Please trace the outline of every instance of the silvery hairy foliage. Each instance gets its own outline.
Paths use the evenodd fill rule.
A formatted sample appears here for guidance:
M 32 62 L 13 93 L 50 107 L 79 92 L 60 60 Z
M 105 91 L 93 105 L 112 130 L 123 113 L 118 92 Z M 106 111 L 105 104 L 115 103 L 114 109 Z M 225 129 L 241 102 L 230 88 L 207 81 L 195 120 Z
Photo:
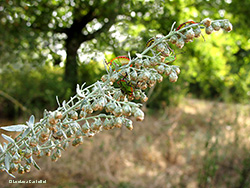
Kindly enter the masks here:
M 152 87 L 158 82 L 163 82 L 163 75 L 167 75 L 170 82 L 176 82 L 180 73 L 180 67 L 168 64 L 176 60 L 176 55 L 170 45 L 174 45 L 179 48 L 183 48 L 186 43 L 192 42 L 194 38 L 203 37 L 201 29 L 205 29 L 206 34 L 223 29 L 228 32 L 232 30 L 232 24 L 227 20 L 217 20 L 213 21 L 207 18 L 198 23 L 191 21 L 186 22 L 182 24 L 176 29 L 174 29 L 175 22 L 167 36 L 157 36 L 152 38 L 147 42 L 145 50 L 141 53 L 137 53 L 135 58 L 121 56 L 108 63 L 104 60 L 104 65 L 108 74 L 102 75 L 102 79 L 87 87 L 77 85 L 75 96 L 71 97 L 69 101 L 60 103 L 57 98 L 58 108 L 53 111 L 49 111 L 45 110 L 43 118 L 36 122 L 33 114 L 28 121 L 24 124 L 1 127 L 2 130 L 21 132 L 15 139 L 2 133 L 2 136 L 7 142 L 0 146 L 0 170 L 7 172 L 10 176 L 15 177 L 13 173 L 17 171 L 21 174 L 30 171 L 32 165 L 38 169 L 40 168 L 32 156 L 42 157 L 45 156 L 50 156 L 52 161 L 56 161 L 61 157 L 62 152 L 66 150 L 70 143 L 74 146 L 78 146 L 84 142 L 84 138 L 93 136 L 103 130 L 108 130 L 124 126 L 131 130 L 133 129 L 133 123 L 130 117 L 133 116 L 136 121 L 143 121 L 144 117 L 144 113 L 140 108 L 143 102 L 147 102 L 148 98 L 144 90 Z M 103 112 L 92 114 L 96 111 Z M 120 62 L 118 60 L 126 60 Z

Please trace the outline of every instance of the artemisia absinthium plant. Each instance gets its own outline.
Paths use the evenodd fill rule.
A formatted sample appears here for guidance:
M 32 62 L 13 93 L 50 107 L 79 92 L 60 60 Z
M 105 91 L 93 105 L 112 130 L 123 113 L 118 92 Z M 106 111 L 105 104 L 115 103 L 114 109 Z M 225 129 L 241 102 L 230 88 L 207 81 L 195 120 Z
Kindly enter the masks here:
M 144 113 L 140 108 L 141 104 L 132 101 L 138 101 L 145 102 L 149 99 L 143 90 L 153 87 L 158 82 L 162 82 L 164 74 L 168 76 L 170 82 L 176 82 L 180 73 L 180 67 L 173 65 L 168 65 L 176 59 L 175 53 L 170 46 L 173 44 L 182 49 L 185 43 L 192 42 L 194 38 L 201 37 L 201 29 L 204 28 L 206 34 L 223 29 L 228 32 L 232 30 L 232 24 L 227 20 L 217 20 L 213 21 L 207 18 L 198 23 L 191 21 L 185 22 L 175 29 L 173 24 L 169 35 L 151 38 L 147 43 L 144 51 L 135 58 L 120 56 L 108 62 L 106 60 L 104 64 L 108 74 L 102 76 L 101 80 L 87 87 L 77 85 L 76 92 L 78 93 L 67 102 L 63 101 L 61 105 L 57 99 L 59 107 L 54 111 L 44 111 L 44 117 L 36 123 L 33 114 L 25 124 L 2 127 L 2 129 L 9 131 L 18 131 L 21 133 L 14 139 L 2 133 L 3 138 L 9 142 L 0 145 L 0 170 L 6 172 L 13 177 L 13 173 L 17 171 L 21 174 L 31 171 L 31 165 L 39 168 L 33 157 L 50 156 L 52 161 L 57 161 L 71 142 L 74 147 L 84 143 L 84 137 L 91 137 L 103 130 L 108 130 L 125 126 L 130 130 L 134 129 L 132 121 L 129 117 L 134 116 L 135 120 L 140 121 L 144 120 Z M 106 113 L 97 113 L 93 114 L 93 112 L 106 110 Z

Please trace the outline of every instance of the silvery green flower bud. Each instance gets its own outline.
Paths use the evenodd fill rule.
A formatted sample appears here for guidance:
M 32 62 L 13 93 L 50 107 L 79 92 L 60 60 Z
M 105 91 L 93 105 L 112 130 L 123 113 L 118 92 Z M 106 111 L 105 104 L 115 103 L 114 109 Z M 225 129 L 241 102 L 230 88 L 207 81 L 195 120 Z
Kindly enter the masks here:
M 206 27 L 209 27 L 210 26 L 212 21 L 211 20 L 210 18 L 206 18 L 200 22 Z
M 87 121 L 82 125 L 82 129 L 83 133 L 88 133 L 90 131 L 90 127 L 88 121 Z
M 195 29 L 194 32 L 196 38 L 200 37 L 201 33 L 201 31 L 199 27 Z
M 167 47 L 162 53 L 161 51 L 161 55 L 164 57 L 168 57 L 170 55 L 170 51 Z M 160 60 L 162 59 L 159 59 L 158 62 L 160 61 L 163 62 L 165 62 Z
M 59 130 L 53 135 L 55 138 L 56 139 L 61 139 L 63 136 L 63 131 L 61 129 Z
M 103 75 L 101 78 L 102 81 L 105 82 L 107 81 L 109 76 L 106 74 L 107 75 Z
M 130 75 L 131 80 L 135 81 L 137 78 L 137 72 L 134 70 L 133 70 Z
M 145 102 L 149 99 L 148 98 L 143 92 L 141 95 L 141 102 Z
M 143 121 L 144 119 L 144 112 L 140 109 L 138 107 L 134 114 L 134 116 L 136 119 L 136 121 Z
M 211 24 L 213 28 L 215 31 L 219 31 L 221 26 L 219 21 L 213 21 L 215 22 L 211 22 L 213 23 Z
M 177 68 L 176 66 L 175 71 L 177 74 L 178 76 L 180 74 L 180 70 L 178 66 Z
M 24 172 L 24 167 L 20 165 L 19 164 L 18 171 L 19 174 L 24 174 L 25 170 Z
M 134 129 L 133 128 L 133 124 L 132 120 L 128 119 L 126 119 L 125 124 L 126 127 L 130 130 Z
M 91 129 L 96 131 L 100 130 L 100 129 L 102 125 L 102 122 L 99 118 L 95 120 L 91 125 Z
M 165 50 L 165 46 L 161 43 L 157 45 L 156 48 L 157 51 L 162 52 Z
M 205 30 L 206 34 L 211 34 L 213 31 L 213 27 L 211 26 L 208 27 L 207 26 Z
M 163 74 L 165 70 L 165 67 L 162 65 L 160 65 L 156 68 L 159 74 Z
M 118 128 L 121 128 L 123 122 L 123 118 L 122 117 L 118 117 L 116 118 L 115 118 L 114 122 L 114 126 Z
M 223 24 L 223 29 L 228 32 L 230 32 L 233 28 L 232 24 L 227 20 L 225 20 Z
M 151 76 L 148 81 L 149 84 L 155 84 L 156 82 L 156 76 L 153 74 L 151 74 Z
M 18 164 L 12 163 L 11 162 L 9 172 L 12 173 L 12 172 L 16 172 L 18 169 Z
M 106 112 L 113 112 L 116 107 L 116 106 L 113 102 L 109 102 L 106 106 Z
M 75 134 L 76 139 L 77 138 L 83 136 L 83 135 L 82 131 L 78 129 Z
M 39 155 L 41 151 L 39 146 L 36 146 L 32 148 L 32 153 L 37 156 L 38 155 Z
M 167 75 L 167 76 L 171 74 L 172 70 L 168 65 L 166 68 L 165 66 L 165 75 Z
M 37 140 L 35 136 L 34 136 L 30 138 L 29 143 L 30 146 L 33 147 L 37 146 Z
M 169 81 L 172 82 L 176 82 L 178 78 L 178 77 L 175 71 L 173 71 L 169 76 Z
M 60 111 L 56 111 L 55 114 L 55 118 L 58 119 L 62 119 L 62 117 L 63 117 L 61 112 Z
M 121 116 L 122 114 L 122 108 L 118 106 L 117 106 L 114 111 L 113 114 L 117 117 Z
M 142 82 L 140 86 L 140 89 L 144 90 L 147 89 L 147 83 L 146 82 Z
M 131 107 L 130 106 L 125 104 L 124 106 L 123 104 L 122 110 L 122 114 L 126 116 L 130 116 L 131 114 Z
M 92 110 L 91 105 L 87 105 L 85 111 L 89 114 L 93 113 L 93 108 Z
M 140 91 L 136 90 L 134 93 L 135 97 L 136 100 L 140 99 L 141 96 Z
M 163 81 L 163 76 L 159 74 L 156 74 L 156 79 L 158 82 L 159 83 Z
M 110 128 L 110 121 L 107 117 L 104 121 L 103 126 L 104 131 L 105 130 L 109 130 Z
M 119 78 L 118 74 L 115 74 L 111 76 L 110 81 L 114 83 L 115 82 L 119 79 Z
M 104 107 L 107 102 L 106 98 L 102 97 L 98 100 L 97 104 L 98 102 L 98 106 L 99 110 L 103 110 Z
M 186 31 L 185 35 L 187 39 L 191 39 L 192 40 L 194 38 L 195 34 L 192 28 L 191 28 L 187 31 Z
M 151 66 L 151 64 L 149 60 L 147 59 L 146 58 L 143 62 L 143 66 L 147 68 Z
M 62 146 L 65 151 L 69 146 L 69 142 L 67 141 L 65 141 Z
M 87 115 L 88 114 L 84 111 L 80 111 L 80 115 L 79 113 L 80 118 L 85 118 Z
M 120 90 L 119 91 L 115 91 L 114 96 L 113 94 L 113 98 L 117 101 L 120 101 L 120 97 L 122 94 Z
M 12 157 L 12 162 L 16 164 L 20 163 L 21 161 L 21 157 L 18 153 L 14 153 L 16 154 Z
M 68 115 L 69 115 L 69 119 L 70 118 L 73 120 L 77 120 L 78 118 L 78 113 L 75 111 L 70 111 Z
M 57 149 L 55 153 L 55 155 L 57 158 L 61 158 L 61 150 L 59 149 Z
M 139 68 L 142 66 L 143 62 L 144 61 L 140 59 L 136 61 L 135 64 L 136 67 Z
M 94 101 L 91 105 L 91 106 L 93 110 L 93 111 L 97 111 L 99 108 L 96 100 L 94 100 Z
M 30 172 L 31 166 L 29 164 L 25 164 L 24 167 L 24 171 L 27 172 L 25 173 Z
M 172 37 L 171 35 L 170 41 L 172 44 L 176 44 L 176 43 L 178 39 L 179 38 L 175 35 L 173 35 Z
M 129 71 L 129 69 L 124 70 L 126 69 L 124 69 L 120 71 L 120 74 L 125 77 L 125 75 L 126 77 Z
M 51 150 L 48 148 L 44 150 L 44 152 L 46 156 L 50 156 L 51 154 Z
M 177 40 L 176 45 L 177 47 L 181 49 L 182 48 L 184 47 L 184 39 L 181 37 Z

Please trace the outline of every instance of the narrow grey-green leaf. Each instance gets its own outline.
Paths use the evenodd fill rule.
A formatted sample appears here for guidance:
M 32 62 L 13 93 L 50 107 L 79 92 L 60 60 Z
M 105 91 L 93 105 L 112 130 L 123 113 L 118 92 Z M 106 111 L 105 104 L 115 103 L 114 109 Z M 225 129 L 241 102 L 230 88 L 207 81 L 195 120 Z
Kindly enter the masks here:
M 23 132 L 22 137 L 22 138 L 26 137 L 30 132 L 30 130 L 32 129 L 28 128 Z
M 34 159 L 33 162 L 34 167 L 38 169 L 39 171 L 40 169 L 40 168 L 36 162 L 35 161 Z
M 8 170 L 5 169 L 5 170 L 7 173 L 9 175 L 14 178 L 16 178 L 13 174 L 9 173 Z
M 1 143 L 0 144 L 0 148 L 1 152 L 4 152 L 5 151 Z
M 25 129 L 29 127 L 28 126 L 23 124 L 19 124 L 21 125 L 13 125 L 9 126 L 1 127 L 0 128 L 6 131 L 11 131 L 20 132 Z
M 9 154 L 7 153 L 5 156 L 5 166 L 7 169 L 8 171 L 10 168 L 10 164 L 11 158 Z
M 2 137 L 9 142 L 14 143 L 16 142 L 10 137 L 2 133 Z
M 34 126 L 35 119 L 34 115 L 31 115 L 28 122 L 27 123 L 30 128 L 33 129 L 33 124 Z

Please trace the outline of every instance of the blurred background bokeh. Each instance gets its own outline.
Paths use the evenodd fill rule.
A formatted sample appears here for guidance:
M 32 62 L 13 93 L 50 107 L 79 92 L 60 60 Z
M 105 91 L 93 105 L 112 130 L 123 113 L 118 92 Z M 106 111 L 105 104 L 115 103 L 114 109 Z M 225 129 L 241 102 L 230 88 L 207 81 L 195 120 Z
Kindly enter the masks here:
M 145 104 L 146 118 L 143 123 L 135 123 L 133 131 L 118 129 L 103 132 L 92 138 L 85 139 L 85 143 L 77 148 L 72 147 L 67 151 L 62 153 L 62 158 L 54 164 L 47 158 L 39 159 L 40 171 L 32 169 L 31 173 L 17 176 L 17 180 L 38 179 L 47 179 L 47 187 L 118 187 L 122 188 L 133 187 L 250 187 L 250 108 L 249 104 L 250 94 L 250 18 L 250 0 L 169 0 L 115 0 L 1 0 L 0 8 L 0 126 L 25 122 L 31 114 L 41 118 L 44 109 L 53 110 L 57 108 L 56 95 L 60 101 L 69 99 L 75 93 L 76 83 L 89 85 L 98 80 L 105 71 L 103 60 L 130 53 L 132 57 L 143 50 L 148 39 L 159 34 L 167 35 L 172 25 L 176 21 L 175 28 L 183 22 L 191 20 L 198 22 L 207 17 L 213 19 L 229 19 L 233 26 L 233 31 L 229 33 L 221 31 L 208 35 L 204 34 L 205 40 L 198 38 L 181 49 L 171 46 L 177 54 L 177 59 L 173 64 L 180 66 L 181 72 L 177 83 L 171 83 L 166 79 L 154 88 L 148 91 L 150 95 L 149 101 Z M 37 187 L 37 184 L 8 184 L 9 175 L 1 172 L 0 187 Z

